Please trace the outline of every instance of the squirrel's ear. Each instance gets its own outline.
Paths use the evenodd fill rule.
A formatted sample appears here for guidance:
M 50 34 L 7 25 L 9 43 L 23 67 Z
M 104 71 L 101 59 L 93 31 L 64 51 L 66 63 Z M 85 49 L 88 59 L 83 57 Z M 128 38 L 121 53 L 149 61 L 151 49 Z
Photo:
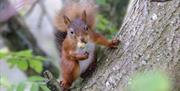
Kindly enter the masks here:
M 71 22 L 69 18 L 65 15 L 63 17 L 64 19 L 64 23 L 67 25 L 69 25 Z
M 85 9 L 82 14 L 82 19 L 85 23 L 86 21 L 86 19 L 87 15 Z

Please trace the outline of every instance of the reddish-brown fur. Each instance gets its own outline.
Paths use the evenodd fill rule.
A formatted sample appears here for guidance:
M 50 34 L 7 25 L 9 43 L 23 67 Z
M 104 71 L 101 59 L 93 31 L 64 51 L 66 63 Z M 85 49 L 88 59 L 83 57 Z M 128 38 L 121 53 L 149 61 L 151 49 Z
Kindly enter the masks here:
M 110 48 L 116 48 L 119 42 L 120 41 L 116 40 L 108 41 L 105 37 L 100 34 L 93 31 L 95 23 L 95 16 L 96 8 L 92 6 L 89 4 L 85 5 L 81 5 L 78 3 L 72 3 L 70 4 L 65 6 L 57 16 L 56 19 L 55 24 L 56 22 L 56 26 L 60 31 L 64 31 L 66 32 L 71 31 L 67 28 L 70 27 L 75 28 L 75 27 L 79 26 L 76 31 L 75 37 L 79 37 L 78 36 L 86 39 L 86 41 L 90 41 L 96 44 L 97 44 L 103 45 Z M 73 36 L 68 33 L 64 41 L 63 42 L 61 49 L 61 62 L 60 64 L 62 72 L 62 78 L 63 78 L 60 84 L 63 88 L 65 90 L 69 89 L 73 82 L 74 81 L 80 76 L 80 70 L 79 61 L 81 61 L 87 59 L 89 55 L 87 52 L 81 53 L 76 52 L 77 44 L 78 40 L 74 38 L 69 37 L 69 36 Z M 84 26 L 78 25 L 79 24 L 83 24 L 88 26 L 88 30 L 86 31 L 84 30 Z M 72 22 L 74 21 L 78 20 L 77 21 L 79 22 Z M 75 25 L 76 25 L 78 26 L 74 26 Z

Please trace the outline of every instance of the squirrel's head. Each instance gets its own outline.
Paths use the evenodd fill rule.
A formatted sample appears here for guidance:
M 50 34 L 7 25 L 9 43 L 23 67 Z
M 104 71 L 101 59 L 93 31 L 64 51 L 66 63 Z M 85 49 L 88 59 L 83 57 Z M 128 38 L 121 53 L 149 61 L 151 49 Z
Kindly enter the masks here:
M 76 19 L 72 21 L 66 16 L 64 14 L 64 23 L 68 26 L 67 31 L 67 37 L 73 39 L 73 41 L 75 41 L 77 43 L 78 47 L 82 47 L 88 42 L 89 38 L 89 34 L 90 28 L 86 22 L 86 11 L 83 11 L 83 12 L 81 17 Z

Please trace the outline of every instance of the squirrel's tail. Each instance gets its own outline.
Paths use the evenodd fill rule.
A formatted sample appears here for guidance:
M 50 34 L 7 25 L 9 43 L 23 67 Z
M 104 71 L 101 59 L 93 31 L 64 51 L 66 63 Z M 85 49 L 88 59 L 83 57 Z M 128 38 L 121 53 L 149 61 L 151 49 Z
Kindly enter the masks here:
M 63 7 L 60 11 L 55 18 L 55 25 L 58 30 L 64 32 L 66 32 L 67 28 L 66 30 L 67 27 L 64 22 L 63 16 L 65 15 L 72 21 L 77 18 L 81 17 L 81 16 L 84 10 L 85 12 L 86 10 L 87 20 L 87 24 L 93 29 L 95 25 L 95 16 L 97 11 L 97 7 L 93 1 L 94 0 L 80 0 L 79 2 L 75 2 L 65 3 Z

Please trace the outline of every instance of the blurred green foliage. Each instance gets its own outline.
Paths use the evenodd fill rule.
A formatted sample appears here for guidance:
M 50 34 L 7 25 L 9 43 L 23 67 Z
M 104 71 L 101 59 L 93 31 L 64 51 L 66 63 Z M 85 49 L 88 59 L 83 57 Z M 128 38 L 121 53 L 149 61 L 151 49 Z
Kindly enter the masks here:
M 105 35 L 107 38 L 112 38 L 112 37 L 118 29 L 108 20 L 102 15 L 99 14 L 97 15 L 98 21 L 96 25 L 96 29 L 101 32 L 101 34 Z
M 108 20 L 113 23 L 114 26 L 119 29 L 121 25 L 123 20 L 126 13 L 127 5 L 128 7 L 129 0 L 96 0 L 96 2 L 99 6 L 99 10 L 101 15 L 102 15 Z
M 20 84 L 16 84 L 10 83 L 8 79 L 4 76 L 3 75 L 0 79 L 0 86 L 1 86 L 7 89 L 7 91 L 24 91 L 28 89 L 31 91 L 50 91 L 47 87 L 45 83 L 45 79 L 39 76 L 34 76 L 28 77 L 28 79 L 19 83 Z
M 96 0 L 96 3 L 100 5 L 107 5 L 107 0 Z
M 143 73 L 139 73 L 133 76 L 131 81 L 128 82 L 130 83 L 129 86 L 128 91 L 170 91 L 171 86 L 171 82 L 169 81 L 168 76 L 164 73 L 160 71 L 156 71 L 158 70 L 154 71 L 148 71 Z
M 29 67 L 30 68 L 37 72 L 37 73 L 41 73 L 43 69 L 43 63 L 45 59 L 45 58 L 41 56 L 37 56 L 33 55 L 32 51 L 30 50 L 22 50 L 24 51 L 14 52 L 0 51 L 0 59 L 2 59 L 6 61 L 9 65 L 11 68 L 15 66 L 17 66 L 20 70 L 24 71 L 28 71 Z M 39 76 L 31 76 L 26 79 L 28 80 L 23 81 L 18 84 L 10 83 L 7 78 L 6 76 L 1 75 L 0 82 L 0 86 L 1 86 L 7 89 L 7 91 L 25 91 L 25 89 L 29 88 L 30 90 L 31 91 L 51 91 L 47 88 L 45 80 L 43 77 Z
M 108 38 L 111 39 L 118 31 L 120 27 L 126 13 L 126 10 L 129 0 L 96 0 L 96 2 L 99 6 L 99 11 L 100 11 L 98 15 L 97 16 L 98 21 L 96 27 L 97 30 L 99 31 Z
M 7 61 L 7 62 L 10 66 L 11 67 L 17 66 L 17 67 L 23 71 L 27 71 L 29 67 L 30 68 L 31 68 L 38 73 L 41 73 L 43 69 L 43 62 L 45 59 L 44 57 L 40 56 L 35 56 L 33 55 L 31 50 L 22 50 L 24 51 L 14 52 L 6 52 L 0 51 L 0 59 L 3 59 Z

